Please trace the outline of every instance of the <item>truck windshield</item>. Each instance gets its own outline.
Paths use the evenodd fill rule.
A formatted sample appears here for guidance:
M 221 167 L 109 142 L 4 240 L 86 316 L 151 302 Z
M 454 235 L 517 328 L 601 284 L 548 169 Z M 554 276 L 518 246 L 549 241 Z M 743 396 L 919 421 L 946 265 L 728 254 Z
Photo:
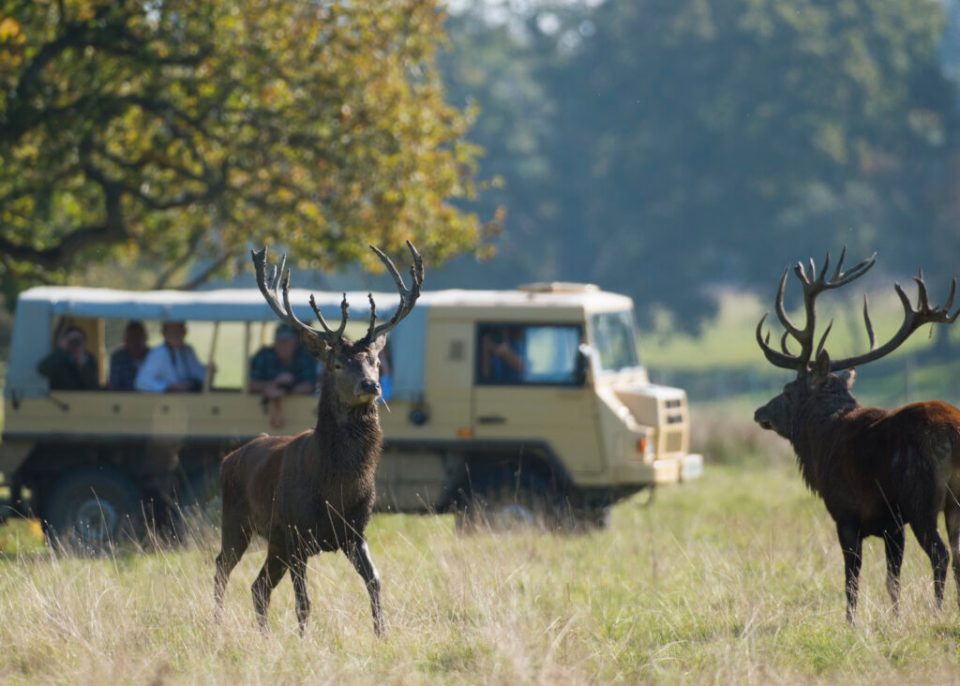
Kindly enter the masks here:
M 633 319 L 630 311 L 594 314 L 592 318 L 593 345 L 598 354 L 601 367 L 604 371 L 617 371 L 640 366 L 634 332 Z

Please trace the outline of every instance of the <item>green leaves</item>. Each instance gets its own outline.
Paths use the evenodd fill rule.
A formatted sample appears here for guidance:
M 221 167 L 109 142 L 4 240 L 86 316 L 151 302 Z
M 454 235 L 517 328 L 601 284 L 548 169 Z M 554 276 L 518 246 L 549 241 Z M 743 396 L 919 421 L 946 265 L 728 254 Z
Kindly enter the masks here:
M 442 18 L 433 1 L 414 0 L 386 3 L 305 3 L 294 0 L 166 0 L 162 2 L 8 2 L 0 32 L 0 280 L 66 280 L 89 262 L 121 257 L 155 265 L 172 282 L 169 265 L 182 261 L 181 282 L 193 266 L 243 252 L 247 244 L 282 243 L 304 264 L 328 268 L 356 258 L 355 245 L 374 243 L 396 249 L 408 238 L 430 250 L 431 259 L 477 248 L 481 237 L 477 217 L 458 208 L 476 196 L 475 165 L 478 150 L 463 140 L 469 123 L 464 113 L 447 105 L 435 64 L 436 45 L 443 37 Z

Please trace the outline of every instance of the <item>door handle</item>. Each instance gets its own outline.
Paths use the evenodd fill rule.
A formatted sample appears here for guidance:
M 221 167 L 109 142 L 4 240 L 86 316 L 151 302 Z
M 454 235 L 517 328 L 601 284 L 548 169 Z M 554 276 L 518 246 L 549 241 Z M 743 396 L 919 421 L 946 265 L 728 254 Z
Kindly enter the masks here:
M 480 424 L 502 424 L 506 422 L 506 417 L 498 415 L 486 415 L 477 417 L 477 422 Z

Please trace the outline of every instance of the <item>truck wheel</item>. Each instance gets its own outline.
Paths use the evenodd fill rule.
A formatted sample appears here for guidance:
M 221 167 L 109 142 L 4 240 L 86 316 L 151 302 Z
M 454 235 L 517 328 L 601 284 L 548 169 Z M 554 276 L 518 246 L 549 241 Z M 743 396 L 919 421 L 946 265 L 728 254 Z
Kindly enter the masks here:
M 455 513 L 457 530 L 463 533 L 471 533 L 484 529 L 498 532 L 539 527 L 551 530 L 562 528 L 566 518 L 563 503 L 546 479 L 533 474 L 522 475 L 518 482 L 511 474 L 503 474 L 488 479 L 474 487 L 471 493 L 463 495 Z
M 139 540 L 143 532 L 143 520 L 141 510 L 141 492 L 133 482 L 115 470 L 104 468 L 85 468 L 67 473 L 56 482 L 45 500 L 43 509 L 45 530 L 50 543 L 70 551 L 98 554 L 108 551 L 119 542 L 125 540 Z

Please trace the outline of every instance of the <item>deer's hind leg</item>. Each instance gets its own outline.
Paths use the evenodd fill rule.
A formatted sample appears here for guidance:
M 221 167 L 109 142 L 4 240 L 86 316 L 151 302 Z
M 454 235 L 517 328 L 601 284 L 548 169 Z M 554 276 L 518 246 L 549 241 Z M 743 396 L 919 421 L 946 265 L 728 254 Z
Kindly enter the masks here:
M 911 526 L 921 546 L 930 559 L 934 575 L 934 588 L 936 605 L 938 609 L 942 607 L 946 575 L 949 564 L 949 555 L 937 529 L 936 510 L 931 517 L 925 517 L 923 521 L 911 523 Z
M 252 533 L 247 523 L 237 518 L 224 517 L 221 535 L 221 550 L 216 559 L 216 567 L 214 583 L 215 611 L 215 617 L 218 622 L 221 615 L 225 589 L 230 574 L 248 547 L 251 539 Z
M 944 509 L 948 538 L 948 545 L 952 562 L 952 567 L 958 595 L 958 606 L 960 606 L 960 487 L 956 491 L 948 490 Z
M 904 555 L 905 533 L 902 526 L 884 531 L 883 536 L 885 548 L 887 573 L 886 586 L 892 602 L 894 613 L 899 615 L 900 577 L 900 572 Z

